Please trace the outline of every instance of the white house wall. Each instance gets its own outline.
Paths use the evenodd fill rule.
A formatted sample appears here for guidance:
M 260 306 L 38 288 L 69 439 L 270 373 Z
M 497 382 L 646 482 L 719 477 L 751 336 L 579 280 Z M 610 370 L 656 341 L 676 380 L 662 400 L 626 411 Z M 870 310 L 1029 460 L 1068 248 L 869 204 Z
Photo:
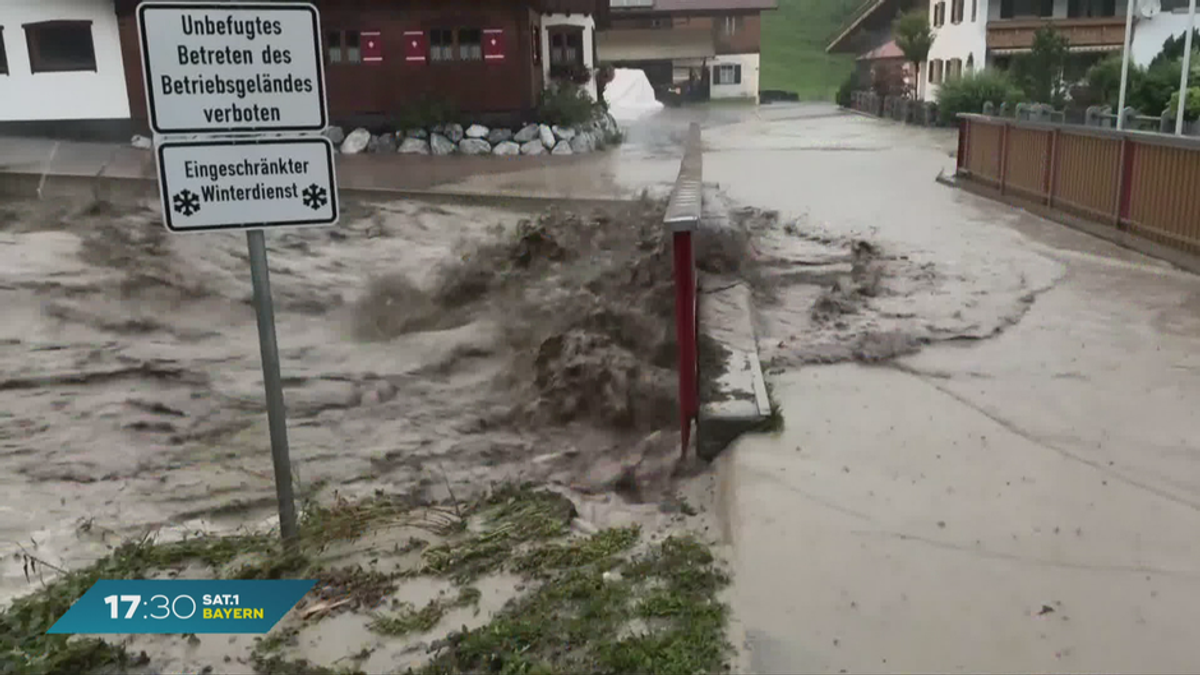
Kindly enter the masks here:
M 935 101 L 939 85 L 929 82 L 930 62 L 936 59 L 943 60 L 943 79 L 947 69 L 947 64 L 951 59 L 960 58 L 963 64 L 962 72 L 966 74 L 968 59 L 973 56 L 973 62 L 976 69 L 982 68 L 986 62 L 986 31 L 990 4 L 998 9 L 999 5 L 998 0 L 990 3 L 986 0 L 964 0 L 963 18 L 960 24 L 954 24 L 950 22 L 952 2 L 946 0 L 945 21 L 944 25 L 932 29 L 935 37 L 928 59 L 923 65 L 920 73 L 922 100 Z M 937 4 L 936 0 L 930 4 L 929 20 L 932 27 L 934 8 Z M 972 1 L 977 3 L 974 22 L 972 20 Z
M 128 119 L 130 115 L 116 13 L 112 0 L 0 0 L 0 23 L 9 71 L 7 75 L 0 74 L 0 122 L 45 120 L 96 119 Z M 23 24 L 51 20 L 91 20 L 97 70 L 93 72 L 70 72 L 32 73 Z
M 592 71 L 595 69 L 594 56 L 596 52 L 594 46 L 595 22 L 593 17 L 580 14 L 543 14 L 542 18 L 541 45 L 543 75 L 544 81 L 549 82 L 550 64 L 550 57 L 549 28 L 557 26 L 577 26 L 583 28 L 583 59 L 585 67 Z M 594 75 L 585 87 L 594 101 L 598 97 Z
M 1137 20 L 1131 44 L 1131 59 L 1136 64 L 1147 66 L 1161 50 L 1164 42 L 1170 37 L 1184 35 L 1188 25 L 1188 17 L 1186 8 L 1169 12 L 1162 12 L 1150 19 L 1141 18 Z M 1200 19 L 1197 19 L 1197 27 L 1200 27 Z M 1200 48 L 1200 44 L 1193 47 Z
M 714 99 L 747 98 L 758 101 L 760 60 L 759 54 L 728 54 L 714 56 L 709 60 L 710 72 L 710 98 Z M 716 76 L 715 72 L 718 66 L 724 64 L 741 64 L 741 84 L 721 85 L 716 84 Z

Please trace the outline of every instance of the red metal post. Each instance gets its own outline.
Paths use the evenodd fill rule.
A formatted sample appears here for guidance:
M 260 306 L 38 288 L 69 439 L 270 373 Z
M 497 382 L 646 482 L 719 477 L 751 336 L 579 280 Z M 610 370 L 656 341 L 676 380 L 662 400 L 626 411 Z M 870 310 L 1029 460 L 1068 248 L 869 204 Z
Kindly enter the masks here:
M 694 266 L 692 232 L 682 231 L 673 234 L 674 254 L 674 271 L 676 290 L 676 321 L 679 367 L 679 398 L 682 439 L 682 453 L 686 453 L 690 437 L 691 422 L 698 413 L 698 392 L 697 369 L 698 363 L 696 321 L 696 286 Z

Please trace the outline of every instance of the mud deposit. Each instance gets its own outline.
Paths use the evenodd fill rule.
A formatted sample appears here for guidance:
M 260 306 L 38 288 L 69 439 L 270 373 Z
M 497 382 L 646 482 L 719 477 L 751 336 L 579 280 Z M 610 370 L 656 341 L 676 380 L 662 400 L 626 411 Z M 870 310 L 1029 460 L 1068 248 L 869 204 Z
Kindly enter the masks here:
M 756 328 L 762 362 L 772 373 L 791 366 L 851 361 L 878 363 L 918 351 L 923 345 L 950 340 L 974 340 L 992 337 L 1019 321 L 1039 294 L 1050 289 L 1065 271 L 1059 263 L 1034 255 L 1015 261 L 999 255 L 990 260 L 985 252 L 973 253 L 962 260 L 938 259 L 924 251 L 831 232 L 803 217 L 784 220 L 775 212 L 739 206 L 718 193 L 708 197 L 709 231 L 723 232 L 724 250 L 745 240 L 750 262 L 736 269 L 727 264 L 711 271 L 710 284 L 725 284 L 730 270 L 749 280 L 755 292 Z
M 539 215 L 394 203 L 349 203 L 339 227 L 267 233 L 295 480 L 302 499 L 354 498 L 380 490 L 426 500 L 464 499 L 495 482 L 517 478 L 581 486 L 601 494 L 628 476 L 630 466 L 653 466 L 659 478 L 679 436 L 647 434 L 674 424 L 671 268 L 658 203 L 642 202 L 613 212 L 581 215 L 555 211 Z M 270 528 L 275 501 L 245 237 L 239 234 L 167 235 L 154 209 L 94 203 L 9 202 L 0 206 L 0 293 L 4 316 L 0 330 L 0 523 L 0 603 L 31 590 L 19 559 L 23 548 L 57 567 L 76 568 L 102 555 L 128 537 Z M 585 517 L 603 524 L 616 503 L 604 495 Z M 647 500 L 665 493 L 633 486 Z M 655 521 L 658 510 L 649 504 L 640 512 Z

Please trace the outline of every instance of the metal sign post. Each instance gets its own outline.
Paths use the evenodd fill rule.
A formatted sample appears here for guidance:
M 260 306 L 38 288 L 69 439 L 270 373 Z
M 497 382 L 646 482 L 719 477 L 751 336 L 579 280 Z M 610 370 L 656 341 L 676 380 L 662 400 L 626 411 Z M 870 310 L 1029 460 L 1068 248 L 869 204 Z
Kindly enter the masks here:
M 263 230 L 251 230 L 246 233 L 249 253 L 254 302 L 257 319 L 267 407 L 269 429 L 282 537 L 285 542 L 295 541 L 297 533 L 296 514 L 293 491 L 284 399 L 282 388 L 266 247 Z
M 284 401 L 264 230 L 272 227 L 336 224 L 339 214 L 332 143 L 317 134 L 327 125 L 323 61 L 321 57 L 319 13 L 310 3 L 142 2 L 137 12 L 150 124 L 156 135 L 156 156 L 165 225 L 170 232 L 246 230 L 281 531 L 285 544 L 294 544 L 298 535 Z M 290 138 L 266 138 L 266 132 L 300 134 Z M 201 139 L 173 139 L 170 134 L 199 134 Z

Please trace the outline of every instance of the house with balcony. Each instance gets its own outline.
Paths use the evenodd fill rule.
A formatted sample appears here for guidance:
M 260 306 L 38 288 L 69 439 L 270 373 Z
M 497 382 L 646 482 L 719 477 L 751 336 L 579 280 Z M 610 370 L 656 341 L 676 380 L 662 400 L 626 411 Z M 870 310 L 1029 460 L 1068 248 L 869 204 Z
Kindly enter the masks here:
M 907 62 L 894 40 L 891 29 L 894 19 L 901 13 L 916 8 L 927 9 L 929 0 L 867 0 L 840 28 L 826 48 L 828 54 L 854 54 L 856 85 L 862 89 L 872 89 L 884 95 L 897 95 L 904 92 L 914 92 L 919 99 L 923 93 L 911 63 Z
M 940 85 L 973 70 L 986 67 L 1005 69 L 1010 67 L 1014 58 L 1031 52 L 1035 32 L 1044 25 L 1054 26 L 1069 42 L 1067 78 L 1081 77 L 1090 65 L 1110 54 L 1122 52 L 1124 37 L 1126 0 L 931 0 L 927 9 L 935 39 L 927 61 L 922 67 L 921 84 L 915 89 L 922 100 L 935 100 Z M 891 39 L 891 22 L 898 12 L 921 5 L 904 4 L 902 0 L 868 0 L 843 28 L 826 49 L 832 53 L 855 53 L 859 55 L 860 71 L 884 64 L 894 52 L 883 48 Z M 1146 66 L 1159 51 L 1166 38 L 1183 34 L 1186 29 L 1186 0 L 1162 0 L 1162 10 L 1154 16 L 1145 16 L 1135 7 L 1131 60 Z
M 501 124 L 516 124 L 533 117 L 544 89 L 557 77 L 570 78 L 594 94 L 594 32 L 606 24 L 609 0 L 376 0 L 312 0 L 320 11 L 329 114 L 333 123 L 356 126 L 391 126 L 415 109 L 437 108 L 473 119 Z M 135 10 L 139 0 L 115 0 L 131 115 L 140 128 L 146 128 L 146 103 L 140 63 Z M 113 0 L 91 0 L 108 3 L 111 11 Z
M 597 54 L 600 61 L 619 67 L 642 69 L 660 96 L 671 90 L 690 92 L 694 99 L 745 99 L 757 102 L 759 94 L 760 42 L 762 12 L 777 9 L 777 0 L 611 0 L 609 28 L 597 34 Z

